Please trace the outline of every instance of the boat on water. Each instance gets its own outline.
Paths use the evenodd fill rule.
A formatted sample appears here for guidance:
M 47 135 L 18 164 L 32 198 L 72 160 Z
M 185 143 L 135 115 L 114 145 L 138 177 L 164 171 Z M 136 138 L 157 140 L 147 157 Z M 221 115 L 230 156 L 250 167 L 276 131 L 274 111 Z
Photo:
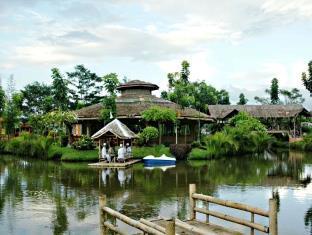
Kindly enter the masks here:
M 169 169 L 177 167 L 174 165 L 166 165 L 164 166 L 145 166 L 144 169 L 150 170 L 159 169 L 163 171 L 164 172 Z
M 156 157 L 152 155 L 149 155 L 143 158 L 144 165 L 147 166 L 166 166 L 175 165 L 176 163 L 176 158 L 166 156 L 164 154 L 159 157 Z

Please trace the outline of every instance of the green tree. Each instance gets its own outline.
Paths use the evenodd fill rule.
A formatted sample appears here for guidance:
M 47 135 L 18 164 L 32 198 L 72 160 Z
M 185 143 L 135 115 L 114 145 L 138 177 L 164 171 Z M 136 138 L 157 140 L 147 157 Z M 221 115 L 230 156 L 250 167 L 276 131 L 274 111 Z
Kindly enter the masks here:
M 190 63 L 188 61 L 184 60 L 183 62 L 182 60 L 181 66 L 182 68 L 180 74 L 180 78 L 182 82 L 186 84 L 189 83 L 190 69 L 189 71 L 190 65 Z
M 67 134 L 70 134 L 67 127 L 70 123 L 71 124 L 76 121 L 77 117 L 75 113 L 74 112 L 66 111 L 56 110 L 43 115 L 41 119 L 44 126 L 44 130 L 48 132 L 55 139 L 58 137 L 61 145 L 61 137 Z
M 3 113 L 5 108 L 5 104 L 6 98 L 5 92 L 0 84 L 0 117 L 1 117 Z
M 310 92 L 310 96 L 312 97 L 312 62 L 311 60 L 308 64 L 308 73 L 303 72 L 302 75 L 302 81 L 307 90 Z
M 256 102 L 257 102 L 264 105 L 266 104 L 270 104 L 270 100 L 267 98 L 266 98 L 255 96 L 254 98 Z
M 278 79 L 277 78 L 273 78 L 271 82 L 271 84 L 270 88 L 265 90 L 266 91 L 264 92 L 268 94 L 270 98 L 266 98 L 255 96 L 254 99 L 258 102 L 262 104 L 281 104 L 279 96 L 280 92 Z
M 166 122 L 173 122 L 173 123 L 177 121 L 176 113 L 172 110 L 171 109 L 158 106 L 153 106 L 149 108 L 142 112 L 142 118 L 146 121 L 150 122 L 154 122 L 158 123 L 159 133 L 159 144 L 161 144 L 162 129 L 162 125 Z
M 239 100 L 237 104 L 239 105 L 243 105 L 247 104 L 248 100 L 242 92 L 239 96 Z
M 52 71 L 52 75 L 51 76 L 53 80 L 52 85 L 52 91 L 51 91 L 53 99 L 54 106 L 56 109 L 63 110 L 68 110 L 69 104 L 69 96 L 68 98 L 69 91 L 68 82 L 63 76 L 60 72 L 58 68 L 52 68 L 51 71 Z
M 231 103 L 230 102 L 229 93 L 225 90 L 223 89 L 219 91 L 218 94 L 218 104 L 222 104 L 226 105 Z
M 35 82 L 25 86 L 23 90 L 21 90 L 21 92 L 23 96 L 23 106 L 22 110 L 24 115 L 28 117 L 29 115 L 34 114 L 43 114 L 52 110 L 53 108 L 53 101 L 51 87 L 42 83 L 41 85 L 39 82 Z
M 270 89 L 265 89 L 266 93 L 270 95 L 271 104 L 276 104 L 280 103 L 279 94 L 280 92 L 279 87 L 279 83 L 277 78 L 273 78 L 271 82 L 271 84 Z
M 91 104 L 98 103 L 102 97 L 98 94 L 100 94 L 102 90 L 102 79 L 88 69 L 83 66 L 85 65 L 77 65 L 74 72 L 67 72 L 68 77 L 73 89 L 70 89 L 71 97 L 74 104 L 74 108 L 79 108 L 79 106 L 87 106 Z
M 21 100 L 21 94 L 15 92 L 15 85 L 14 76 L 10 75 L 7 86 L 7 94 L 6 101 L 3 114 L 4 126 L 6 133 L 8 137 L 12 136 L 15 132 L 15 129 L 18 128 L 20 115 L 21 114 L 20 109 L 22 101 Z
M 300 92 L 297 88 L 294 88 L 290 90 L 282 89 L 280 90 L 280 94 L 284 96 L 284 103 L 287 104 L 302 104 L 305 100 Z
M 103 77 L 104 87 L 107 93 L 107 95 L 103 97 L 103 108 L 101 112 L 101 116 L 104 121 L 108 121 L 115 117 L 116 117 L 117 112 L 116 103 L 117 92 L 117 88 L 120 83 L 118 77 L 116 73 L 111 73 L 109 74 L 108 74 Z

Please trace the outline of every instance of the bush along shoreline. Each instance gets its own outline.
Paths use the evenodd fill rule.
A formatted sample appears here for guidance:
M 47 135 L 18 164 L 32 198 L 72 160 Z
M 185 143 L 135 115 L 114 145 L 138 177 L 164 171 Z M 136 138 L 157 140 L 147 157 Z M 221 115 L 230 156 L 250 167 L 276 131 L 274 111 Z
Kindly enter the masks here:
M 258 120 L 243 112 L 240 112 L 239 114 L 232 118 L 223 130 L 205 138 L 203 146 L 192 149 L 189 158 L 191 160 L 200 160 L 218 158 L 231 156 L 238 155 L 242 155 L 252 153 L 258 153 L 262 152 L 270 147 L 270 144 L 275 140 L 267 132 L 265 126 Z

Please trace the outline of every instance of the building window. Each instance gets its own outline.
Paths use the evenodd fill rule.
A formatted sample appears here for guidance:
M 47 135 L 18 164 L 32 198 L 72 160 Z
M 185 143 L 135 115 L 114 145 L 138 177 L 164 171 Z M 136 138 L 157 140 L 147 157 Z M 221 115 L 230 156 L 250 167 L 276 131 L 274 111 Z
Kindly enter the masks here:
M 82 134 L 82 124 L 74 124 L 72 130 L 72 132 L 73 136 L 81 136 Z

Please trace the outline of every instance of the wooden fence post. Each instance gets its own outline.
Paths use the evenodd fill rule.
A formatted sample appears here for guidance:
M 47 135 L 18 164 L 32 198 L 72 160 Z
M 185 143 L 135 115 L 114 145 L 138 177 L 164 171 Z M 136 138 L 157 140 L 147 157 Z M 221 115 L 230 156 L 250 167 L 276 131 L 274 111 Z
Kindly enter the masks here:
M 251 213 L 251 222 L 254 223 L 254 213 Z M 251 230 L 250 234 L 253 235 L 254 235 L 254 228 L 251 228 Z
M 196 191 L 196 184 L 190 184 L 189 187 L 189 197 L 190 203 L 189 201 L 190 205 L 190 220 L 194 220 L 196 216 L 196 212 L 194 210 L 196 204 L 195 200 L 192 196 Z
M 167 220 L 166 229 L 165 231 L 167 232 L 164 234 L 169 235 L 175 235 L 175 221 L 176 220 L 172 219 L 168 221 Z
M 107 221 L 107 214 L 105 212 L 102 208 L 106 206 L 106 200 L 107 202 L 106 195 L 102 195 L 100 196 L 99 197 L 99 208 L 100 224 L 100 234 L 102 235 L 106 234 L 106 230 L 107 232 L 105 225 L 104 227 L 104 222 Z
M 210 215 L 206 214 L 206 223 L 209 223 L 209 216 Z M 208 212 L 209 210 L 209 202 L 207 202 L 206 205 Z
M 277 212 L 277 203 L 276 199 L 273 199 L 273 198 L 269 200 L 269 234 L 272 235 L 277 235 L 278 233 L 278 229 Z

